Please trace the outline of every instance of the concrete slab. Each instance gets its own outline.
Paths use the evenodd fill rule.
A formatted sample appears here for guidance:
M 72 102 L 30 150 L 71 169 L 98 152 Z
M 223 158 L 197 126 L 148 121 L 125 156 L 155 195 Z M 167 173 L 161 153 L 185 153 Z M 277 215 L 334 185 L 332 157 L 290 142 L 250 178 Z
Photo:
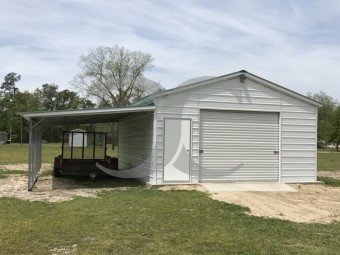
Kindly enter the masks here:
M 298 192 L 295 189 L 287 184 L 283 183 L 273 182 L 258 182 L 254 183 L 246 182 L 231 182 L 227 183 L 202 183 L 200 184 L 210 192 L 242 192 L 247 191 L 252 192 L 250 191 L 263 192 Z

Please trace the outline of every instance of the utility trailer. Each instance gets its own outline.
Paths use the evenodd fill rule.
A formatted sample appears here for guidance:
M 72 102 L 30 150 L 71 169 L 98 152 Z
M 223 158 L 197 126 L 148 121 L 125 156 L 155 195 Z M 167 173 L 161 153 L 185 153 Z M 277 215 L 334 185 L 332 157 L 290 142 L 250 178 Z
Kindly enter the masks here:
M 73 131 L 64 131 L 62 138 L 62 153 L 55 158 L 53 172 L 55 177 L 61 176 L 61 174 L 74 173 L 84 174 L 101 173 L 105 174 L 96 167 L 96 162 L 109 169 L 118 170 L 118 159 L 107 155 L 107 134 L 102 132 L 88 132 L 80 130 L 75 130 Z

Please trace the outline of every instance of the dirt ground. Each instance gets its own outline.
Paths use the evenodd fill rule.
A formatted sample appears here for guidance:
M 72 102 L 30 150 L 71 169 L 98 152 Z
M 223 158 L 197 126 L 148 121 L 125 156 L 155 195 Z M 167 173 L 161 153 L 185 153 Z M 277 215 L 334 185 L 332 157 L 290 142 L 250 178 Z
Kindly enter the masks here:
M 315 222 L 322 223 L 331 223 L 333 220 L 340 221 L 340 187 L 331 187 L 320 185 L 303 184 L 299 185 L 290 185 L 295 188 L 298 192 L 227 192 L 212 193 L 214 199 L 248 207 L 251 209 L 250 215 L 278 218 L 298 222 L 311 223 Z
M 299 192 L 221 192 L 209 194 L 213 199 L 249 207 L 251 215 L 268 217 L 284 219 L 296 222 L 311 223 L 329 223 L 333 221 L 340 221 L 340 187 L 330 187 L 318 184 L 295 184 L 291 185 Z M 0 179 L 0 197 L 14 197 L 31 201 L 37 201 L 60 202 L 70 200 L 77 196 L 90 197 L 96 197 L 98 193 L 104 190 L 113 190 L 113 188 L 88 188 L 76 183 L 71 179 L 63 178 L 54 178 L 51 176 L 40 176 L 32 192 L 27 192 L 27 176 L 23 175 L 9 175 L 9 178 Z M 195 190 L 203 192 L 208 192 L 200 185 L 176 185 L 174 186 L 165 186 L 158 189 L 165 191 L 175 189 Z M 18 164 L 14 165 L 0 166 L 0 170 L 27 170 L 27 164 Z M 318 175 L 340 179 L 340 171 L 324 171 Z M 52 165 L 43 163 L 42 172 L 52 170 Z
M 14 197 L 25 200 L 34 201 L 61 202 L 71 200 L 77 196 L 86 197 L 96 197 L 99 192 L 106 190 L 112 190 L 115 188 L 88 188 L 83 185 L 77 184 L 72 179 L 62 178 L 54 178 L 51 176 L 40 176 L 34 186 L 33 191 L 28 192 L 27 175 L 16 175 L 12 174 L 5 178 L 0 180 L 0 197 Z M 13 165 L 0 165 L 0 170 L 27 170 L 28 168 L 27 164 L 17 164 Z M 51 170 L 53 166 L 50 164 L 42 164 L 41 173 Z

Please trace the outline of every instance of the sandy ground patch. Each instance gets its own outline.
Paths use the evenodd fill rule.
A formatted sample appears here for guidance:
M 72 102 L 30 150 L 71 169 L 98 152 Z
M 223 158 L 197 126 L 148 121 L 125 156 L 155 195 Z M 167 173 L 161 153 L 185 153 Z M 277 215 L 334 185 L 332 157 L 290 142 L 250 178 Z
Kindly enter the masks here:
M 291 186 L 299 191 L 295 193 L 277 192 L 218 192 L 209 194 L 213 199 L 249 207 L 252 215 L 277 218 L 284 219 L 296 222 L 312 223 L 316 222 L 323 223 L 328 223 L 334 220 L 340 221 L 340 188 L 321 185 L 310 185 L 296 184 Z M 99 192 L 106 190 L 113 190 L 114 188 L 89 188 L 75 183 L 72 179 L 64 178 L 54 178 L 51 176 L 40 176 L 32 192 L 27 192 L 27 176 L 23 175 L 9 175 L 9 177 L 4 179 L 0 179 L 0 197 L 14 197 L 26 200 L 37 201 L 60 202 L 70 200 L 77 196 L 90 197 L 96 197 Z M 202 192 L 208 192 L 205 188 L 200 185 L 171 185 L 158 188 L 165 191 L 172 190 L 196 190 Z M 0 170 L 27 170 L 27 164 L 17 164 L 15 165 L 0 166 Z M 340 171 L 320 171 L 319 175 L 340 179 Z M 43 171 L 52 170 L 52 164 L 43 164 Z M 117 189 L 127 189 L 125 188 L 115 188 Z
M 212 198 L 221 201 L 248 207 L 250 208 L 250 215 L 282 219 L 304 223 L 329 223 L 333 221 L 340 221 L 340 188 L 336 187 L 330 187 L 319 184 L 295 184 L 291 186 L 299 192 L 220 192 L 208 193 Z M 195 190 L 203 192 L 208 192 L 203 186 L 197 185 L 174 185 L 161 187 L 159 189 L 164 191 L 173 190 Z
M 168 185 L 159 187 L 158 189 L 163 191 L 180 190 L 194 190 L 202 192 L 207 192 L 207 190 L 202 186 L 198 184 L 196 185 Z
M 66 178 L 55 178 L 51 176 L 40 176 L 34 186 L 33 191 L 28 191 L 27 175 L 20 175 L 12 174 L 5 178 L 0 180 L 0 197 L 13 197 L 25 200 L 34 201 L 61 202 L 71 200 L 78 196 L 87 197 L 97 197 L 98 193 L 106 190 L 121 189 L 125 188 L 89 188 L 82 185 L 76 184 L 74 180 Z M 27 164 L 14 164 L 10 165 L 0 165 L 0 170 L 27 170 L 28 168 Z M 53 166 L 52 164 L 42 164 L 41 174 L 46 171 L 52 170 Z
M 26 163 L 20 163 L 18 164 L 0 165 L 0 171 L 20 170 L 28 171 L 28 164 Z M 41 173 L 42 172 L 49 170 L 52 170 L 53 168 L 53 164 L 50 164 L 42 163 L 41 169 Z
M 23 175 L 10 175 L 8 178 L 0 179 L 0 197 L 13 197 L 25 200 L 34 201 L 61 202 L 71 200 L 77 196 L 86 197 L 97 197 L 97 194 L 105 190 L 112 190 L 115 188 L 87 188 L 82 185 L 76 184 L 73 180 L 64 178 L 55 178 L 51 176 L 41 176 L 36 183 L 32 191 L 28 192 L 27 176 Z
M 340 170 L 336 170 L 338 171 L 318 171 L 318 176 L 327 177 L 335 178 L 336 179 L 340 179 Z
M 302 185 L 290 185 L 299 191 L 295 193 L 277 192 L 221 192 L 211 194 L 212 198 L 217 200 L 249 207 L 251 211 L 251 215 L 268 217 L 284 219 L 296 222 L 312 223 L 316 222 L 321 223 L 331 223 L 333 220 L 340 221 L 340 188 L 336 187 L 329 187 L 322 185 L 300 184 Z

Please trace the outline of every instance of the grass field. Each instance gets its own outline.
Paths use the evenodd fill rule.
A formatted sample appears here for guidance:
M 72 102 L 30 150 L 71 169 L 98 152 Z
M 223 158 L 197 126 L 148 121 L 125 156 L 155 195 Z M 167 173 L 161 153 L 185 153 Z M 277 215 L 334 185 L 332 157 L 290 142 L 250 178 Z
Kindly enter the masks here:
M 1 171 L 0 172 L 0 179 L 8 177 L 8 175 L 15 174 L 26 174 L 27 172 L 23 170 L 11 170 L 3 171 L 5 170 Z
M 4 198 L 0 199 L 0 254 L 52 254 L 68 254 L 55 251 L 74 251 L 70 254 L 338 254 L 340 247 L 340 223 L 324 224 L 300 224 L 287 221 L 250 216 L 244 213 L 248 210 L 238 206 L 220 202 L 213 200 L 203 193 L 192 191 L 171 191 L 167 192 L 139 187 L 132 187 L 127 190 L 106 192 L 101 194 L 100 199 L 92 198 L 77 198 L 72 201 L 60 203 L 27 202 L 16 199 Z
M 74 200 L 60 203 L 30 202 L 12 198 L 0 198 L 0 254 L 164 254 L 340 254 L 340 223 L 322 224 L 305 224 L 247 215 L 247 208 L 212 200 L 206 194 L 194 191 L 170 191 L 166 192 L 148 188 L 129 182 L 122 182 L 128 189 L 100 193 L 100 198 L 83 198 L 79 197 Z M 19 163 L 27 162 L 27 146 L 11 145 L 0 146 L 0 164 Z M 340 158 L 338 153 L 319 153 L 319 166 L 326 170 L 334 170 L 339 169 Z M 49 164 L 60 151 L 60 145 L 44 144 L 42 161 Z M 339 186 L 340 181 L 332 178 L 321 177 L 328 185 Z M 11 174 L 3 170 L 3 175 Z M 19 170 L 16 174 L 23 174 Z M 330 164 L 329 159 L 333 159 Z
M 340 152 L 320 150 L 318 153 L 318 170 L 321 171 L 326 170 L 324 171 L 340 170 Z
M 19 144 L 9 144 L 5 145 L 0 145 L 0 165 L 8 164 L 23 163 L 28 163 L 28 144 L 23 144 L 22 146 Z M 42 144 L 42 163 L 53 163 L 55 157 L 61 154 L 61 144 L 56 144 L 50 143 L 52 144 Z M 107 151 L 107 155 L 116 156 L 116 151 L 112 150 L 108 145 Z
M 327 186 L 340 187 L 340 180 L 338 179 L 333 178 L 329 177 L 320 177 L 319 175 L 318 180 L 319 181 L 323 181 Z

